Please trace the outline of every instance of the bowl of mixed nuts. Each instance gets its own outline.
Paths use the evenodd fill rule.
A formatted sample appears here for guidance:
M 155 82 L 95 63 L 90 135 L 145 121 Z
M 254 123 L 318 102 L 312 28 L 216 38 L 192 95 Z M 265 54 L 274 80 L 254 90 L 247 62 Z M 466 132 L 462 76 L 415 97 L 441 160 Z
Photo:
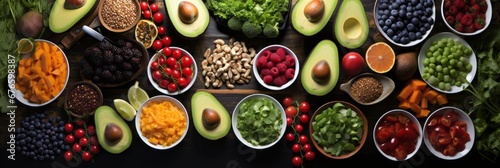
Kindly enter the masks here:
M 101 23 L 106 29 L 112 32 L 118 33 L 125 32 L 136 26 L 141 17 L 141 11 L 138 0 L 101 0 L 98 7 L 98 16 Z
M 98 86 L 97 86 L 91 82 L 87 81 L 80 81 L 75 83 L 66 91 L 64 105 L 65 110 L 69 112 L 72 116 L 78 118 L 82 118 L 93 115 L 96 109 L 103 104 L 103 96 L 101 91 Z

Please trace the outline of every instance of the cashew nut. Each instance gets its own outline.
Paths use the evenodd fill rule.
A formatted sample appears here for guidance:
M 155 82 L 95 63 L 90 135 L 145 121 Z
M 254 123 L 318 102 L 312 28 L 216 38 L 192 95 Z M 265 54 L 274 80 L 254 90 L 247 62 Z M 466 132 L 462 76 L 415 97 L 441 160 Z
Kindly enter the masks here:
M 232 85 L 230 81 L 226 81 L 226 87 L 230 89 L 233 89 L 234 87 L 233 83 Z
M 217 39 L 212 42 L 215 44 L 224 45 L 225 43 L 223 39 Z

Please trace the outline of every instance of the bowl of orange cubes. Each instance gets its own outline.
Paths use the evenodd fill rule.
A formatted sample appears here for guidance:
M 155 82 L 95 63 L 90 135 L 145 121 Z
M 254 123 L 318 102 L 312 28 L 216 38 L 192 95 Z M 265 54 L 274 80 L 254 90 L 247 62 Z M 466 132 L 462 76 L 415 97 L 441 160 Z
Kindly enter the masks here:
M 64 90 L 68 83 L 70 67 L 69 68 L 68 60 L 62 49 L 52 42 L 44 39 L 36 39 L 31 42 L 32 51 L 27 54 L 23 54 L 21 59 L 19 60 L 15 78 L 15 96 L 18 101 L 28 106 L 34 107 L 38 107 L 46 105 L 52 102 L 58 98 Z
M 140 138 L 146 144 L 154 149 L 163 150 L 173 148 L 181 142 L 187 134 L 189 125 L 189 117 L 187 111 L 181 102 L 174 98 L 166 95 L 158 95 L 149 99 L 141 105 L 136 115 L 135 120 L 136 129 Z

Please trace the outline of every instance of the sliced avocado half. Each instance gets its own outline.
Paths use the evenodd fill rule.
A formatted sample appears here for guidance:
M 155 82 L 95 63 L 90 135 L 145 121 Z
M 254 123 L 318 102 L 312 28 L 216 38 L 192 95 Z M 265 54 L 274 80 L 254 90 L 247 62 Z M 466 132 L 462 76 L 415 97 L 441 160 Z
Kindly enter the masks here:
M 192 97 L 191 102 L 193 123 L 198 133 L 204 137 L 210 140 L 216 140 L 222 138 L 227 135 L 231 127 L 231 119 L 229 114 L 222 104 L 210 93 L 205 91 L 197 91 Z M 208 111 L 206 110 L 210 110 L 218 114 L 219 118 L 219 122 L 216 127 L 211 127 L 213 128 L 207 127 L 204 123 L 204 111 Z
M 307 58 L 302 69 L 301 76 L 301 82 L 304 88 L 309 94 L 318 96 L 322 96 L 330 92 L 336 86 L 339 76 L 339 63 L 338 50 L 336 45 L 330 40 L 322 40 L 314 47 Z M 321 82 L 316 82 L 313 77 L 312 73 L 314 68 L 317 63 L 324 60 L 328 64 L 329 70 L 329 77 L 327 81 Z
M 49 29 L 55 33 L 61 33 L 67 31 L 86 15 L 92 8 L 97 0 L 86 0 L 85 4 L 82 6 L 78 8 L 74 9 L 68 9 L 64 8 L 65 0 L 56 0 L 53 5 L 49 16 Z
M 323 15 L 320 20 L 313 22 L 309 21 L 306 17 L 304 13 L 304 10 L 306 6 L 309 2 L 314 0 L 301 0 L 297 2 L 296 3 L 292 10 L 291 19 L 292 26 L 293 26 L 295 30 L 302 34 L 306 36 L 310 36 L 314 35 L 323 29 L 330 19 L 332 15 L 333 14 L 338 2 L 338 0 L 323 0 L 324 2 L 324 11 Z
M 107 105 L 103 105 L 96 109 L 94 116 L 94 120 L 96 129 L 96 132 L 99 143 L 102 147 L 102 148 L 111 153 L 116 154 L 120 153 L 127 149 L 130 145 L 132 141 L 132 134 L 130 129 L 126 122 L 123 119 L 114 109 Z M 106 127 L 111 124 L 118 126 L 121 130 L 123 135 L 119 141 L 111 143 L 107 141 L 107 138 L 105 134 Z
M 177 31 L 183 36 L 190 38 L 194 38 L 205 32 L 208 26 L 210 19 L 208 10 L 202 0 L 165 0 L 166 9 L 170 20 Z M 189 2 L 195 6 L 198 12 L 198 17 L 194 22 L 190 23 L 184 23 L 179 16 L 179 4 L 184 1 Z
M 344 47 L 352 49 L 360 47 L 366 40 L 368 36 L 369 30 L 368 20 L 362 3 L 358 0 L 344 0 L 341 4 L 338 11 L 335 22 L 334 29 L 334 33 L 339 43 Z

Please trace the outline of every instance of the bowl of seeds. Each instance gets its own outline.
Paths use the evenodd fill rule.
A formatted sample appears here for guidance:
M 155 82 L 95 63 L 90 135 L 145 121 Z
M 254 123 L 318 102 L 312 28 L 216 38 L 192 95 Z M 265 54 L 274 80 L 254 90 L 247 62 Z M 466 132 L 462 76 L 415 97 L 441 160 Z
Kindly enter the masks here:
M 67 91 L 66 90 L 64 105 L 65 110 L 69 112 L 73 117 L 80 118 L 84 118 L 90 116 L 94 114 L 96 109 L 103 104 L 103 96 L 101 91 L 98 86 L 97 86 L 91 82 L 87 81 L 80 81 L 71 85 Z
M 353 78 L 345 83 L 341 84 L 340 89 L 348 94 L 353 99 L 358 103 L 364 105 L 372 105 L 377 103 L 385 99 L 394 90 L 395 86 L 394 81 L 390 78 L 386 76 L 372 73 L 363 73 Z
M 136 26 L 136 25 L 140 19 L 141 10 L 139 4 L 138 0 L 101 0 L 98 7 L 98 16 L 101 23 L 103 27 L 112 32 L 119 33 L 125 32 L 131 29 Z

